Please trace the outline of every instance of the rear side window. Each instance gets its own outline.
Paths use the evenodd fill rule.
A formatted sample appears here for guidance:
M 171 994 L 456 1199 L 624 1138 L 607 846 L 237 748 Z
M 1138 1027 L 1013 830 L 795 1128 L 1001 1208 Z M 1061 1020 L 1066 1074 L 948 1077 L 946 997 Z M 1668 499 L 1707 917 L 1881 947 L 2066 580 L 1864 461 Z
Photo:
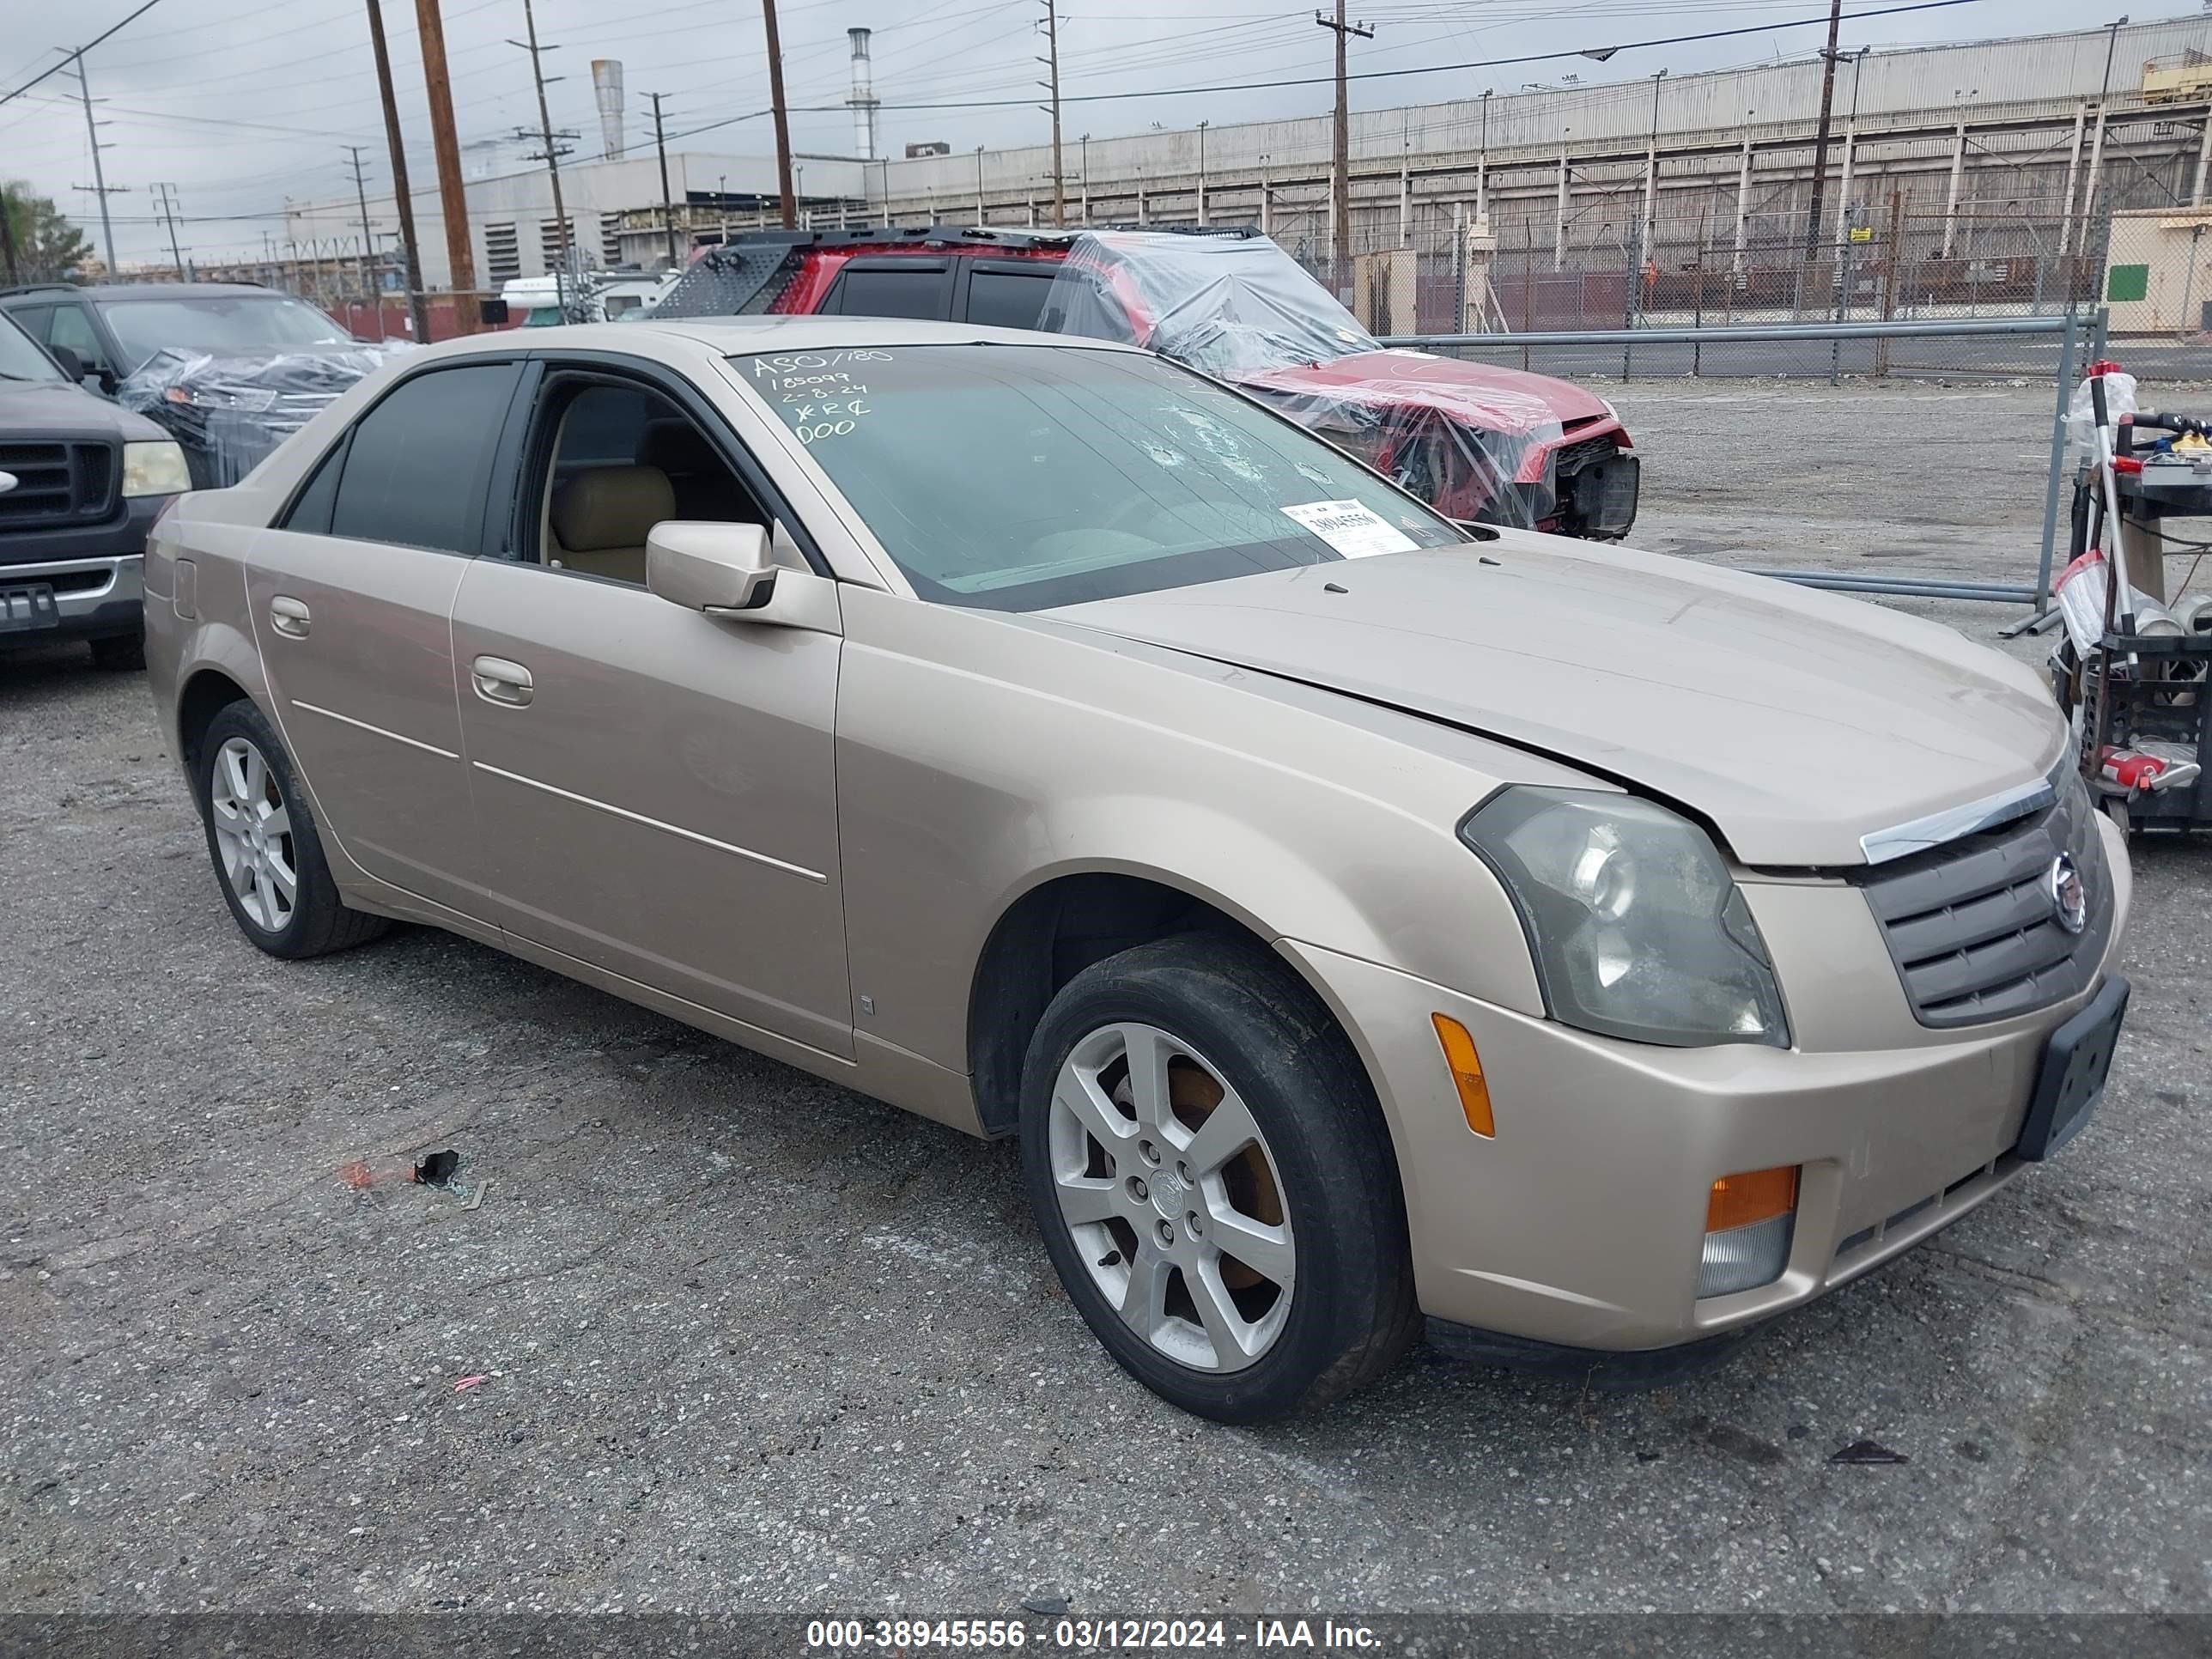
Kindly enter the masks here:
M 342 440 L 319 463 L 277 527 L 301 533 L 329 535 L 334 504 L 346 447 Z
M 1036 271 L 1018 272 L 978 268 L 970 272 L 965 321 L 981 325 L 1036 330 L 1057 270 L 1053 265 Z
M 942 320 L 948 316 L 951 270 L 948 261 L 927 259 L 866 262 L 857 259 L 848 262 L 838 278 L 826 310 L 847 315 Z
M 472 555 L 478 541 L 483 478 L 520 371 L 520 364 L 497 362 L 428 372 L 402 383 L 367 413 L 354 428 L 334 501 L 330 532 L 339 537 Z

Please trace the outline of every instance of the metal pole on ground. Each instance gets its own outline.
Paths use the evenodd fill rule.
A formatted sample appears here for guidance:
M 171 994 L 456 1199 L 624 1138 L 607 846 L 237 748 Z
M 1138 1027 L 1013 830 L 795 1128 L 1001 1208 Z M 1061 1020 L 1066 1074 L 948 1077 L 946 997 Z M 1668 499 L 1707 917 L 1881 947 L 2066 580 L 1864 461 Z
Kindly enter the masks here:
M 2066 444 L 2066 428 L 2076 349 L 2077 318 L 2069 312 L 2060 342 L 2054 413 L 2034 604 L 2038 616 L 2049 605 L 2057 522 Z

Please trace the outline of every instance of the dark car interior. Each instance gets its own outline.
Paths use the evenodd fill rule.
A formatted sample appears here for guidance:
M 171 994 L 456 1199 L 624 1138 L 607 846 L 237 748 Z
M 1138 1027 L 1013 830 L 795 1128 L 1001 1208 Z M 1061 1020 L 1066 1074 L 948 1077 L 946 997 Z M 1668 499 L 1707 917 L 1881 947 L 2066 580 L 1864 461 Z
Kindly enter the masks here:
M 555 385 L 544 423 L 555 434 L 539 513 L 537 549 L 523 556 L 603 579 L 643 585 L 646 580 L 646 538 L 653 526 L 669 519 L 770 525 L 771 516 L 691 418 L 664 396 L 640 386 L 580 378 L 566 386 Z

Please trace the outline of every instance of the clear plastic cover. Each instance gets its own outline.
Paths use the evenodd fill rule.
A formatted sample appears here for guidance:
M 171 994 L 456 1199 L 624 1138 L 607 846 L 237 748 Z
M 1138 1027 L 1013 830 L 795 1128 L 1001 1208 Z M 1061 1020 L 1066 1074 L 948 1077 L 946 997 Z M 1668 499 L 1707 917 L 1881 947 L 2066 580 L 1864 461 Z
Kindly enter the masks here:
M 2075 386 L 2070 398 L 2067 423 L 2069 466 L 2095 461 L 2098 458 L 2091 377 L 2086 377 Z M 2116 369 L 2103 375 L 2108 419 L 2114 426 L 2139 411 L 2136 379 L 2131 374 Z
M 1100 230 L 1074 235 L 1045 306 L 1040 326 L 1054 331 L 1139 343 L 1239 386 L 1361 459 L 1452 518 L 1607 537 L 1624 535 L 1635 516 L 1638 469 L 1608 405 L 1577 387 L 1547 377 L 1381 345 L 1325 287 L 1268 238 L 1250 235 Z
M 398 352 L 416 349 L 410 342 L 255 356 L 225 356 L 173 348 L 158 352 L 119 385 L 116 402 L 156 422 L 182 446 L 195 489 L 222 488 L 238 483 L 266 455 L 353 386 Z

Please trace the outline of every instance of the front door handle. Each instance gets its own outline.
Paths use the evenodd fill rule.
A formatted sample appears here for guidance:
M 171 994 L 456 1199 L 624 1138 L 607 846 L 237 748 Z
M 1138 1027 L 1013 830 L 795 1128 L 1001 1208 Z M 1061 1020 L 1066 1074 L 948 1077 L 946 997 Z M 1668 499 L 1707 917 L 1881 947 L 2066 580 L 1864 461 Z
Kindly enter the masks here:
M 279 595 L 271 599 L 270 608 L 272 628 L 280 634 L 295 638 L 307 637 L 310 630 L 311 617 L 308 606 L 303 602 L 289 596 Z
M 533 695 L 533 680 L 529 670 L 520 663 L 485 654 L 474 659 L 471 665 L 472 680 L 476 693 L 485 701 L 506 706 L 519 707 L 529 705 Z

